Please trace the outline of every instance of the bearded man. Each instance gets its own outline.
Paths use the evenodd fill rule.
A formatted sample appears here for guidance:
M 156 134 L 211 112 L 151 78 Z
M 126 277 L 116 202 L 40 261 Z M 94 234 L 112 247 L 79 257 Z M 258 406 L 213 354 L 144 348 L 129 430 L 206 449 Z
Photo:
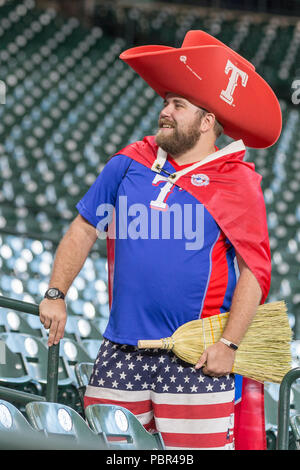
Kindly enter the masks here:
M 254 170 L 254 165 L 243 161 L 246 144 L 253 147 L 268 147 L 278 139 L 281 127 L 280 109 L 275 95 L 247 61 L 226 46 L 202 31 L 189 31 L 180 49 L 157 46 L 148 46 L 127 50 L 120 56 L 141 75 L 163 98 L 163 106 L 158 120 L 159 128 L 156 134 L 128 146 L 110 159 L 96 181 L 77 205 L 79 213 L 58 248 L 48 291 L 40 306 L 40 318 L 45 327 L 50 328 L 48 345 L 52 345 L 62 339 L 66 318 L 64 297 L 83 264 L 99 234 L 108 233 L 110 316 L 85 396 L 85 406 L 96 403 L 111 403 L 124 406 L 135 414 L 147 430 L 159 430 L 167 449 L 234 449 L 234 414 L 235 378 L 232 371 L 236 351 L 255 315 L 258 305 L 266 300 L 270 283 L 270 254 L 264 203 L 260 186 L 261 177 Z M 231 311 L 221 340 L 206 349 L 194 367 L 180 360 L 171 351 L 137 350 L 137 340 L 169 337 L 182 323 L 220 313 Z M 219 151 L 215 144 L 223 130 L 228 135 L 238 139 Z

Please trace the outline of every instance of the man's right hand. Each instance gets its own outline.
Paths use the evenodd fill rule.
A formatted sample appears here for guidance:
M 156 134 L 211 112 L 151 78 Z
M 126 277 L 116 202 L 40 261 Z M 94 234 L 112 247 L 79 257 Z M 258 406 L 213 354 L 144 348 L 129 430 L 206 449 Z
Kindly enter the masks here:
M 50 300 L 46 298 L 42 300 L 39 306 L 39 314 L 41 323 L 43 324 L 45 329 L 49 329 L 48 346 L 52 346 L 53 344 L 57 344 L 63 338 L 64 334 L 65 325 L 67 320 L 67 314 L 65 302 L 63 299 Z

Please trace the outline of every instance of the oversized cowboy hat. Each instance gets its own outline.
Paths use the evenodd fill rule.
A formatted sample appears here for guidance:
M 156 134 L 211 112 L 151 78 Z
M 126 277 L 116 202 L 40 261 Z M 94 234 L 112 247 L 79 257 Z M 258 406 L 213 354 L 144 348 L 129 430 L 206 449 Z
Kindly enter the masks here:
M 255 67 L 249 62 L 230 48 L 212 36 L 200 30 L 196 30 L 187 32 L 181 48 L 176 48 L 156 45 L 140 46 L 126 50 L 119 57 L 133 68 L 158 94 L 164 98 L 167 92 L 171 92 L 180 95 L 194 104 L 215 114 L 218 121 L 223 125 L 225 134 L 235 139 L 243 139 L 246 146 L 256 148 L 265 148 L 274 144 L 280 136 L 282 124 L 280 105 L 273 91 L 263 78 L 255 71 Z

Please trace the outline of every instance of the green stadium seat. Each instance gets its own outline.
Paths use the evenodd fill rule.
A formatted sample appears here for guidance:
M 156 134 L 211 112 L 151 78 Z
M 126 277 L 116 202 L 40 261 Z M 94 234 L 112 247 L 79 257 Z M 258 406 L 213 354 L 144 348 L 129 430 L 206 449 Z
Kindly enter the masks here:
M 88 354 L 84 348 L 80 344 L 73 340 L 68 338 L 64 338 L 60 340 L 60 353 L 64 359 L 67 363 L 71 374 L 73 383 L 77 385 L 77 381 L 75 373 L 75 364 L 82 362 L 90 362 L 93 360 Z
M 18 432 L 26 434 L 30 434 L 33 438 L 36 436 L 37 432 L 31 425 L 19 409 L 9 402 L 5 400 L 0 399 L 0 430 L 5 432 L 14 433 Z
M 10 388 L 13 388 L 20 391 L 42 395 L 42 388 L 40 384 L 32 377 L 28 369 L 27 364 L 20 352 L 14 352 L 5 341 L 1 333 L 0 337 L 0 341 L 4 341 L 5 350 L 4 351 L 5 359 L 5 363 L 0 363 L 0 385 Z
M 30 375 L 41 383 L 46 385 L 47 375 L 47 371 L 48 349 L 42 341 L 42 340 L 27 334 L 19 333 L 1 333 L 1 338 L 13 351 L 21 354 L 25 361 Z M 63 361 L 61 361 L 59 369 L 59 384 L 64 385 L 69 384 L 70 380 L 68 373 L 68 370 L 64 365 Z
M 264 394 L 265 414 L 266 430 L 271 430 L 277 433 L 278 417 L 278 408 L 279 390 L 279 386 L 276 384 L 266 383 L 264 387 Z
M 300 383 L 299 383 L 295 382 L 297 383 L 292 384 L 291 391 L 292 389 L 293 397 L 293 402 L 294 408 L 298 414 L 299 412 L 300 414 Z
M 43 338 L 47 336 L 47 332 L 41 323 L 39 316 L 24 314 L 23 315 L 30 327 L 33 331 L 36 331 L 36 334 L 32 333 L 32 336 L 37 336 Z M 34 299 L 29 297 L 28 301 L 34 303 Z M 22 330 L 21 333 L 26 333 L 26 332 Z
M 97 317 L 92 320 L 92 323 L 95 324 L 95 325 L 99 331 L 104 332 L 108 322 L 108 317 L 105 313 L 105 315 Z
M 5 343 L 14 353 L 18 353 L 26 367 L 28 374 L 32 380 L 40 384 L 42 390 L 40 394 L 46 396 L 47 377 L 48 357 L 48 349 L 42 339 L 20 333 L 2 333 L 0 337 Z M 75 406 L 78 400 L 78 396 L 72 373 L 68 365 L 63 356 L 60 355 L 58 369 L 58 401 L 64 403 L 69 403 Z
M 295 415 L 290 418 L 290 422 L 292 431 L 295 441 L 297 450 L 300 450 L 300 415 L 298 414 L 299 415 Z
M 75 366 L 75 373 L 78 384 L 78 392 L 80 397 L 82 408 L 83 411 L 84 409 L 84 395 L 91 375 L 93 370 L 93 362 L 78 362 Z
M 97 339 L 86 339 L 81 341 L 84 348 L 92 359 L 95 360 L 99 351 L 103 339 L 99 340 Z
M 91 428 L 96 432 L 102 432 L 107 446 L 112 449 L 127 450 L 133 449 L 150 450 L 161 450 L 165 448 L 160 432 L 152 433 L 147 432 L 135 415 L 125 408 L 114 405 L 98 404 L 96 405 L 89 405 L 85 410 L 85 416 Z M 115 441 L 117 437 L 121 440 L 119 442 Z
M 21 312 L 7 311 L 1 309 L 0 315 L 4 317 L 5 331 L 10 332 L 19 332 L 33 336 L 41 338 L 43 334 L 40 322 L 40 328 L 33 328 L 28 322 L 28 315 Z
M 36 430 L 42 431 L 48 436 L 57 436 L 68 437 L 70 440 L 82 445 L 87 444 L 90 448 L 92 447 L 96 450 L 100 450 L 106 448 L 102 433 L 100 432 L 94 432 L 85 421 L 75 410 L 68 406 L 57 403 L 43 402 L 31 402 L 26 405 L 26 413 L 31 424 Z
M 85 387 L 88 385 L 90 377 L 92 373 L 94 364 L 93 362 L 78 362 L 75 366 L 75 372 L 78 383 L 80 387 Z
M 267 438 L 267 446 L 268 450 L 276 450 L 276 443 L 278 428 L 278 410 L 279 396 L 280 384 L 270 383 L 264 383 L 264 393 L 265 415 L 265 426 Z M 295 415 L 299 414 L 300 409 L 299 394 L 299 384 L 296 382 L 291 385 L 290 416 L 290 420 L 292 421 Z M 292 443 L 293 439 L 291 439 L 291 445 L 295 445 Z M 298 364 L 294 365 L 297 366 Z
M 65 330 L 65 336 L 75 340 L 76 342 L 81 343 L 83 339 L 91 339 L 98 340 L 102 338 L 101 332 L 99 330 L 96 325 L 91 322 L 88 318 L 79 317 L 78 315 L 68 315 Z

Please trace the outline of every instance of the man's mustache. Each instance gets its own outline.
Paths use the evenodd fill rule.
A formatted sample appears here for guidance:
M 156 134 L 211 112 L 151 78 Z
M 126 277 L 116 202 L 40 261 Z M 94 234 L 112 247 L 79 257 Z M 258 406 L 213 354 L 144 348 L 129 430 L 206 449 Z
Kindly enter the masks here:
M 164 126 L 165 125 L 167 125 L 173 128 L 177 127 L 175 123 L 170 121 L 166 119 L 159 119 L 159 120 L 158 124 L 160 128 Z

